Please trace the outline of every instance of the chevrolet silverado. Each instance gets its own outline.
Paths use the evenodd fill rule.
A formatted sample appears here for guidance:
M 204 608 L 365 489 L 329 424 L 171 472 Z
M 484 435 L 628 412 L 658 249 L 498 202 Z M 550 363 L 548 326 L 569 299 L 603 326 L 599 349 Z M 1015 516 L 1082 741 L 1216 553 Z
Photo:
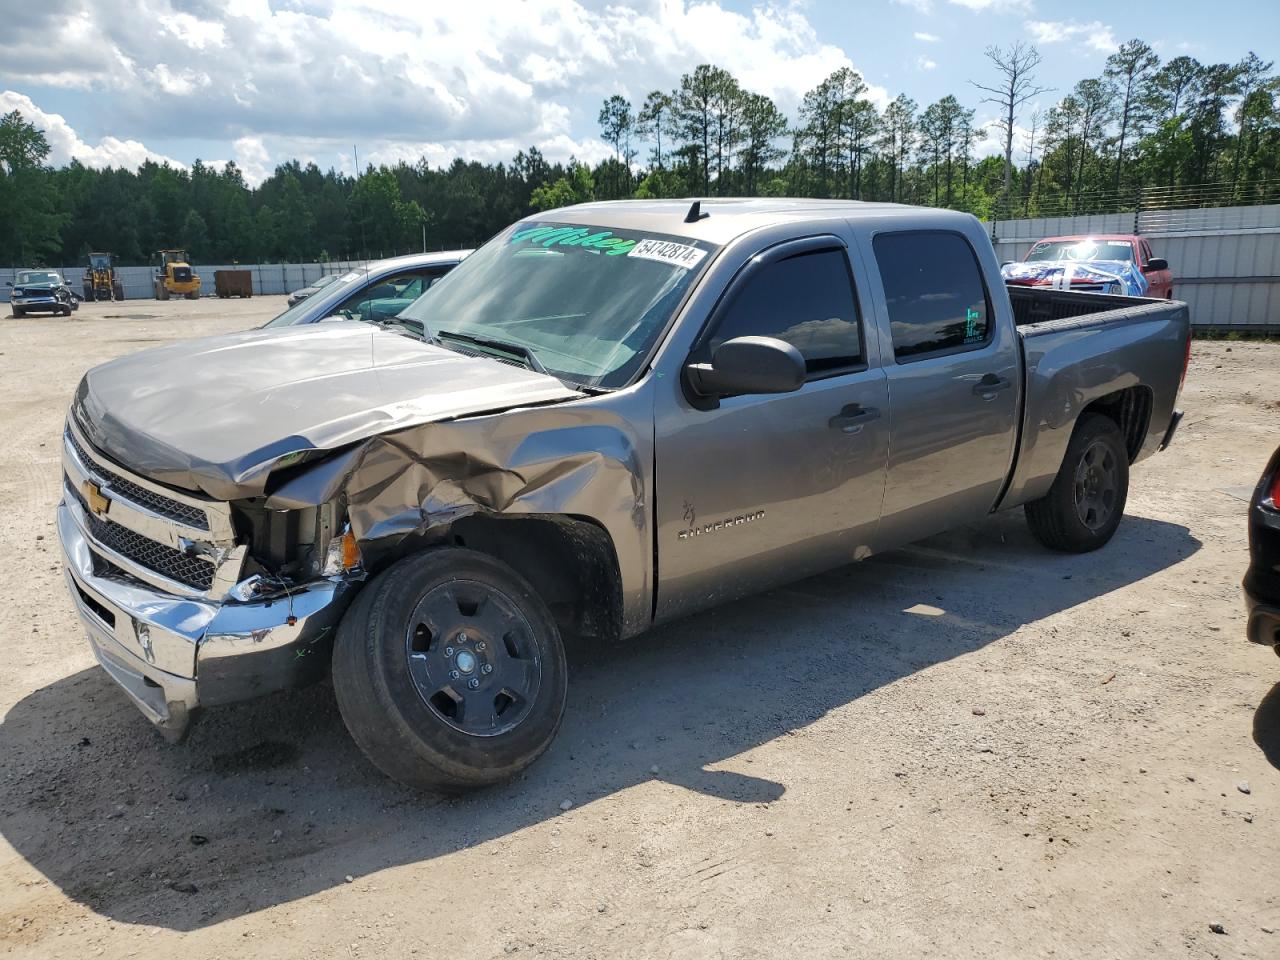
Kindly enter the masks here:
M 1004 286 L 990 240 L 972 215 L 889 204 L 772 200 L 598 202 L 539 214 L 504 230 L 396 316 L 249 331 L 140 351 L 90 370 L 77 387 L 62 439 L 66 490 L 57 514 L 69 588 L 99 662 L 162 733 L 180 739 L 198 710 L 300 685 L 331 672 L 340 710 L 353 738 L 381 770 L 413 786 L 457 790 L 510 778 L 546 749 L 561 722 L 568 682 L 563 636 L 623 640 L 688 613 L 1021 506 L 1035 536 L 1051 549 L 1082 552 L 1104 546 L 1122 521 L 1131 465 L 1170 444 L 1191 337 L 1184 303 Z

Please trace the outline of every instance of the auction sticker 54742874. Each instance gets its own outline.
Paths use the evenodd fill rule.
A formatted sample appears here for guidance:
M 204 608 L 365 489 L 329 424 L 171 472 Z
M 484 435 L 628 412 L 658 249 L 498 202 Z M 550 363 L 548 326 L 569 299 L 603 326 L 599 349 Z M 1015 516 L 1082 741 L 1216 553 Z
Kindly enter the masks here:
M 652 260 L 688 269 L 698 264 L 705 256 L 707 251 L 696 247 L 669 241 L 653 239 L 642 239 L 629 251 L 628 256 Z

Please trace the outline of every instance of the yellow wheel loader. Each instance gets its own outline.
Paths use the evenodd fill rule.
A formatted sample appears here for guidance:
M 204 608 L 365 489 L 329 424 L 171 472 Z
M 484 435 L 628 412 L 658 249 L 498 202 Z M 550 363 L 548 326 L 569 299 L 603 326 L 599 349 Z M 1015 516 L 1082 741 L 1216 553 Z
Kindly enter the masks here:
M 88 254 L 88 267 L 83 278 L 83 299 L 88 301 L 105 300 L 109 301 L 113 300 L 120 301 L 124 299 L 123 282 L 116 278 L 112 253 L 92 252 Z
M 168 300 L 172 296 L 181 296 L 191 300 L 199 299 L 201 282 L 199 276 L 191 269 L 185 249 L 166 249 L 158 252 L 159 268 L 154 279 L 154 291 L 156 300 Z

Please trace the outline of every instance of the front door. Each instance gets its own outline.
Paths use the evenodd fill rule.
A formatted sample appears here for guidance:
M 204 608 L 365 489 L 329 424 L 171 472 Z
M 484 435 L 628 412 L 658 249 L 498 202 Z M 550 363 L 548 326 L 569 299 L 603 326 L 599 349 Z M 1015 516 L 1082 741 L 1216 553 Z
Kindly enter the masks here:
M 738 275 L 691 353 L 690 362 L 706 362 L 720 342 L 743 335 L 771 336 L 793 343 L 805 357 L 808 379 L 796 393 L 729 397 L 700 410 L 675 383 L 659 392 L 656 414 L 657 619 L 664 619 L 861 557 L 874 537 L 883 493 L 889 422 L 888 395 L 873 338 L 865 338 L 844 244 L 833 236 L 780 244 L 757 257 Z
M 1011 316 L 997 318 L 973 246 L 963 234 L 947 231 L 906 231 L 876 233 L 871 246 L 883 289 L 883 307 L 891 336 L 893 357 L 885 360 L 892 417 L 892 439 L 880 540 L 899 545 L 987 515 L 997 502 L 1012 465 L 1021 386 L 1017 336 Z M 1006 297 L 999 302 L 1008 310 Z

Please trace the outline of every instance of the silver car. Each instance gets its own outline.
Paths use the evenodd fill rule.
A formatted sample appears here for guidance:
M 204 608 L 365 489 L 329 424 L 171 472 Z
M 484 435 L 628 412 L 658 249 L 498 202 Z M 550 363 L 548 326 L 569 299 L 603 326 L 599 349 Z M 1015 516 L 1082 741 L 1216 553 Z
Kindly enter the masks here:
M 364 267 L 350 270 L 299 302 L 295 303 L 264 326 L 270 327 L 314 323 L 328 319 L 346 319 L 379 320 L 394 316 L 424 293 L 433 284 L 461 262 L 472 251 L 456 250 L 411 255 L 370 262 Z

